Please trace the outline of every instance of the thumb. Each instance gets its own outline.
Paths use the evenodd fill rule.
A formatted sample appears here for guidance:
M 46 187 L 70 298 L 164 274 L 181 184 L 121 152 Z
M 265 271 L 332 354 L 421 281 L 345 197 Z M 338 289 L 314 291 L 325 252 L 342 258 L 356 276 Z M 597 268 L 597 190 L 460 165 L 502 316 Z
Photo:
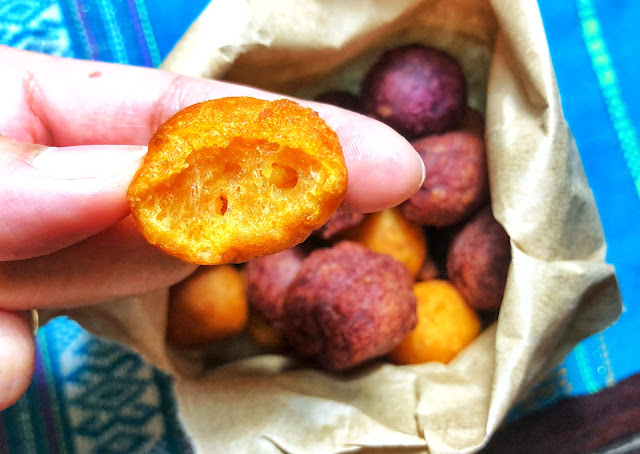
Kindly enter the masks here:
M 31 381 L 34 369 L 35 349 L 32 332 L 28 322 L 25 318 L 19 316 L 15 313 L 0 311 L 0 365 L 0 411 L 16 402 L 27 389 Z
M 121 145 L 94 145 L 56 148 L 24 143 L 0 137 L 0 210 L 2 217 L 0 224 L 0 261 L 17 260 L 43 255 L 59 250 L 104 230 L 127 216 L 129 212 L 126 196 L 127 189 L 146 152 L 146 147 Z

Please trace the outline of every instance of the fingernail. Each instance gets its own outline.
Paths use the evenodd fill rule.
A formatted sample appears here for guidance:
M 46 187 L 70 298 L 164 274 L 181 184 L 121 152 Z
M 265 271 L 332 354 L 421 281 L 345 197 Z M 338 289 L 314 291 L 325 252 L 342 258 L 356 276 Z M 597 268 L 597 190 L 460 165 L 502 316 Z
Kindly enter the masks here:
M 121 174 L 129 174 L 140 166 L 143 157 L 147 151 L 147 146 L 115 145 L 89 145 L 85 146 L 61 147 L 47 147 L 31 160 L 31 166 L 52 177 L 70 180 L 107 178 Z
M 31 327 L 33 336 L 36 337 L 38 333 L 40 325 L 39 312 L 35 309 L 31 309 L 30 314 Z
M 426 178 L 426 168 L 423 159 L 418 154 L 419 161 L 421 165 L 422 172 L 422 176 L 421 181 L 418 187 L 419 188 L 421 188 Z

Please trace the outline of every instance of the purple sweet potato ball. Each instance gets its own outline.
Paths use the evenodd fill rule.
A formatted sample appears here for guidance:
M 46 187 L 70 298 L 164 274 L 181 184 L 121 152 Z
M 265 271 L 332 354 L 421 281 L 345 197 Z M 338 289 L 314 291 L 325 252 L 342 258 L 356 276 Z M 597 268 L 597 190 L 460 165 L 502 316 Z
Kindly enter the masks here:
M 411 142 L 424 162 L 426 171 L 425 179 L 419 191 L 401 205 L 402 211 L 408 219 L 421 225 L 441 227 L 456 224 L 466 219 L 487 202 L 489 198 L 489 192 L 486 155 L 484 140 L 475 134 L 464 131 L 455 131 L 440 135 L 433 135 Z
M 300 268 L 303 260 L 307 254 L 301 245 L 272 255 L 259 257 L 250 261 L 247 265 L 247 296 L 249 307 L 269 323 L 279 324 L 282 316 L 282 306 L 286 290 Z
M 466 110 L 467 102 L 466 81 L 461 67 L 457 60 L 443 51 L 417 44 L 411 44 L 388 51 L 380 59 L 367 73 L 362 84 L 361 99 L 363 113 L 373 117 L 387 124 L 409 139 L 430 134 L 442 133 L 457 127 L 462 123 Z
M 511 257 L 510 239 L 503 227 L 495 220 L 490 206 L 486 206 L 476 214 L 453 236 L 447 259 L 447 273 L 450 281 L 462 295 L 467 303 L 475 310 L 484 311 L 499 310 L 503 299 Z
M 330 240 L 335 238 L 346 231 L 359 225 L 365 220 L 366 217 L 365 213 L 336 211 L 332 216 L 324 225 L 317 229 L 311 234 L 315 237 L 321 238 L 324 240 Z
M 401 342 L 417 323 L 416 300 L 413 291 L 413 279 L 404 265 L 388 255 L 375 252 L 357 243 L 344 241 L 332 247 L 314 251 L 304 260 L 300 269 L 287 290 L 282 308 L 282 325 L 289 344 L 301 355 L 313 360 L 325 369 L 336 371 L 347 369 L 387 353 Z

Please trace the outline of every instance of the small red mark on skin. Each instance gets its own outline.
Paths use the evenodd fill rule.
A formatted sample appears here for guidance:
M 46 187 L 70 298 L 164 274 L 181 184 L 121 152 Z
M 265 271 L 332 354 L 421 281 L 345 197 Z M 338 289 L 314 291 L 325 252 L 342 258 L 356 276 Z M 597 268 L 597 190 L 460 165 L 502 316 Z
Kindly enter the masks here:
M 101 76 L 103 74 L 99 71 L 95 71 L 95 72 L 90 73 L 88 77 L 91 78 L 96 78 Z

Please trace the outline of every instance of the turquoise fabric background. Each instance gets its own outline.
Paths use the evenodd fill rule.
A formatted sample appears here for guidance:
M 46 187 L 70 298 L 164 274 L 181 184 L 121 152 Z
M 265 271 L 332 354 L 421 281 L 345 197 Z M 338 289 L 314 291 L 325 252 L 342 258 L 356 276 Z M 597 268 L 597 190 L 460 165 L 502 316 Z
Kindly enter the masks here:
M 548 36 L 551 54 L 561 94 L 565 116 L 574 134 L 588 178 L 593 190 L 600 213 L 608 245 L 607 260 L 615 265 L 623 296 L 624 311 L 619 321 L 612 327 L 580 344 L 565 362 L 568 394 L 580 394 L 594 392 L 640 370 L 640 357 L 636 349 L 640 342 L 640 260 L 640 231 L 635 221 L 640 214 L 640 151 L 638 129 L 640 118 L 640 98 L 637 87 L 640 80 L 640 40 L 636 38 L 640 15 L 640 1 L 625 1 L 576 0 L 559 2 L 541 1 L 540 6 Z
M 566 117 L 572 129 L 600 211 L 609 247 L 608 260 L 616 266 L 626 309 L 616 325 L 582 342 L 571 355 L 526 397 L 513 411 L 512 417 L 550 405 L 563 396 L 592 393 L 640 370 L 640 356 L 635 351 L 640 342 L 640 263 L 640 236 L 635 221 L 640 216 L 640 150 L 637 133 L 640 117 L 640 96 L 637 89 L 640 71 L 640 41 L 636 36 L 640 17 L 640 2 L 629 0 L 539 0 Z M 0 413 L 0 453 L 188 453 L 188 446 L 177 423 L 170 379 L 123 348 L 92 336 L 70 321 L 58 318 L 41 330 L 37 338 L 38 353 L 36 375 L 28 393 L 14 406 Z M 55 55 L 156 67 L 208 2 L 204 0 L 181 1 L 127 0 L 0 0 L 0 43 Z

